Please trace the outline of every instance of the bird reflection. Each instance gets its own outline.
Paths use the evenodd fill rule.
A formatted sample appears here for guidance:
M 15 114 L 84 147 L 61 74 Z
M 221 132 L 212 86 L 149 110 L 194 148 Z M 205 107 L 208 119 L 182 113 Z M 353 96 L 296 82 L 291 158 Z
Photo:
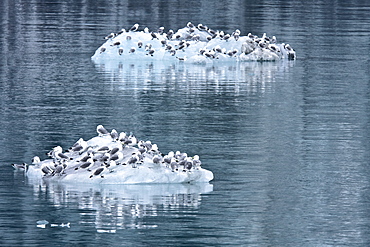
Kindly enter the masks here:
M 94 226 L 99 233 L 114 233 L 120 229 L 131 229 L 154 228 L 159 226 L 152 220 L 147 225 L 145 218 L 160 216 L 166 214 L 176 214 L 194 212 L 199 208 L 201 201 L 201 194 L 208 193 L 213 191 L 213 185 L 208 183 L 190 184 L 170 184 L 148 185 L 85 185 L 71 185 L 48 182 L 50 183 L 41 182 L 39 184 L 32 182 L 35 198 L 45 198 L 52 203 L 53 206 L 59 208 L 74 208 L 78 210 L 79 216 L 79 225 Z

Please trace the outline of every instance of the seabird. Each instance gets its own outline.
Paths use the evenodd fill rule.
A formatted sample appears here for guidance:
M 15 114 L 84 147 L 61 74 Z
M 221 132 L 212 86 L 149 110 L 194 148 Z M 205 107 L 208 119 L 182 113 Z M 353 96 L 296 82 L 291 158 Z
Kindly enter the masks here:
M 141 48 L 143 45 L 142 41 L 138 41 L 138 48 Z
M 185 48 L 185 44 L 180 45 L 177 49 L 178 50 L 183 50 Z
M 152 141 L 147 141 L 142 144 L 146 149 L 148 151 L 150 151 L 151 150 L 153 146 L 151 142 Z
M 238 41 L 240 37 L 240 33 L 235 32 L 233 36 L 236 41 Z
M 164 156 L 163 161 L 168 164 L 170 164 L 172 159 L 174 156 L 174 152 L 172 151 L 170 152 L 166 155 Z
M 172 37 L 174 33 L 174 32 L 172 29 L 168 31 L 167 34 L 167 38 L 169 41 Z
M 139 24 L 137 23 L 135 24 L 128 30 L 134 32 L 138 30 L 139 26 Z
M 113 172 L 113 169 L 117 167 L 118 163 L 117 165 L 116 161 L 112 160 L 105 166 L 110 170 L 108 171 Z
M 129 51 L 129 53 L 134 53 L 135 52 L 135 48 L 133 46 Z
M 213 36 L 217 35 L 217 32 L 216 31 L 212 29 L 209 29 L 207 30 L 210 35 Z
M 127 31 L 123 28 L 116 34 L 119 35 L 123 33 Z
M 91 167 L 94 163 L 93 161 L 89 162 L 86 162 L 82 164 L 81 164 L 79 168 L 82 168 L 83 169 Z
M 39 157 L 38 156 L 34 156 L 32 160 L 32 164 L 36 165 L 40 163 L 41 161 Z
M 176 169 L 177 172 L 178 168 L 178 165 L 174 158 L 172 158 L 170 163 L 170 167 L 171 167 L 173 173 Z
M 143 147 L 139 147 L 138 151 L 142 154 L 147 151 L 146 150 L 144 147 Z
M 163 35 L 164 27 L 159 27 L 157 31 L 157 33 L 161 35 L 162 33 Z
M 113 155 L 119 151 L 119 148 L 115 147 L 114 148 L 110 150 L 110 155 Z
M 109 147 L 107 146 L 103 146 L 101 147 L 96 151 L 99 152 L 104 152 L 109 151 Z
M 119 48 L 118 51 L 119 55 L 122 55 L 124 50 L 122 49 L 124 48 Z
M 232 57 L 234 55 L 233 51 L 227 51 L 226 55 L 229 55 L 227 56 Z
M 279 47 L 278 46 L 274 44 L 270 44 L 268 47 L 268 49 L 277 54 L 280 55 L 280 51 L 281 52 Z
M 23 164 L 11 164 L 13 168 L 17 171 L 23 171 L 27 170 L 27 164 L 25 163 L 21 163 Z
M 213 50 L 219 53 L 223 52 L 222 51 L 221 47 L 218 45 L 214 47 Z
M 154 152 L 159 152 L 157 144 L 152 144 L 152 146 L 151 151 Z
M 165 46 L 167 42 L 166 40 L 161 40 L 162 47 L 163 46 Z
M 146 44 L 145 47 L 145 51 L 149 51 L 151 49 L 152 45 L 150 44 Z
M 173 45 L 167 44 L 165 48 L 165 50 L 169 50 L 168 51 L 172 50 L 173 47 L 171 46 Z
M 111 155 L 109 159 L 109 160 L 113 160 L 116 161 L 123 158 L 122 153 L 116 153 L 112 155 Z
M 46 165 L 42 167 L 41 170 L 44 174 L 45 175 L 51 174 L 53 171 L 49 166 Z
M 157 35 L 153 32 L 151 32 L 152 41 L 154 39 L 158 39 Z
M 206 31 L 207 29 L 207 27 L 202 24 L 198 24 L 197 28 L 202 31 Z
M 284 44 L 284 46 L 283 46 L 287 53 L 288 60 L 295 60 L 296 56 L 296 54 L 293 48 L 290 48 L 292 47 L 288 44 Z
M 81 151 L 84 147 L 79 144 L 78 144 L 70 149 L 72 150 L 70 151 L 77 152 Z
M 272 36 L 271 42 L 269 43 L 275 44 L 277 40 L 275 36 Z
M 55 169 L 53 174 L 59 174 L 59 175 L 63 172 L 64 168 L 64 166 L 62 165 L 57 165 Z
M 193 165 L 196 167 L 200 167 L 201 165 L 201 161 L 199 160 L 199 156 L 198 155 L 194 155 L 193 160 Z
M 187 25 L 188 28 L 194 28 L 195 27 L 194 24 L 193 24 L 190 22 L 188 22 Z
M 153 55 L 155 51 L 154 49 L 150 49 L 147 55 L 149 55 L 153 56 Z
M 192 40 L 197 41 L 201 40 L 200 39 L 200 36 L 201 35 L 197 34 L 192 36 Z
M 127 163 L 127 164 L 131 164 L 133 168 L 137 167 L 135 165 L 140 159 L 138 155 L 136 154 L 135 154 L 131 156 Z
M 193 168 L 193 163 L 191 159 L 186 159 L 185 161 L 184 168 L 187 170 L 191 170 L 192 166 Z
M 184 160 L 188 157 L 187 154 L 188 153 L 181 153 L 180 151 L 176 151 L 175 156 L 174 157 L 178 160 Z
M 230 34 L 227 34 L 223 36 L 223 40 L 229 41 L 227 40 L 230 38 Z
M 110 33 L 109 35 L 104 38 L 105 39 L 111 39 L 115 37 L 115 34 L 114 33 Z
M 130 137 L 129 135 L 128 140 L 131 142 L 127 145 L 129 145 L 133 146 L 137 144 L 138 141 L 136 137 L 132 134 L 130 134 Z
M 96 130 L 99 135 L 100 136 L 109 134 L 109 132 L 102 126 L 104 125 L 98 125 Z
M 127 138 L 127 136 L 125 132 L 120 132 L 118 139 L 120 142 L 124 142 Z
M 88 154 L 88 155 L 85 156 L 76 162 L 85 162 L 90 158 L 92 157 Z
M 68 159 L 72 160 L 73 158 L 68 157 L 68 156 L 62 153 L 57 153 L 57 157 L 64 159 Z
M 156 155 L 152 158 L 152 162 L 156 164 L 157 164 L 161 163 L 162 159 L 162 156 L 158 155 Z
M 98 167 L 90 177 L 91 178 L 95 176 L 99 176 L 100 174 L 101 178 L 104 178 L 104 176 L 102 175 L 104 171 L 106 168 L 104 167 L 99 167 L 99 169 Z

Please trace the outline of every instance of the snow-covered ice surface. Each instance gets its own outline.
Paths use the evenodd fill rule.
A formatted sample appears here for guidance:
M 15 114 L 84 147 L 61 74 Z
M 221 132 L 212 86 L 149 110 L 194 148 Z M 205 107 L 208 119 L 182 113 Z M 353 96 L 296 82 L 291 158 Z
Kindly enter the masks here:
M 230 34 L 224 33 L 223 31 L 213 30 L 201 24 L 196 26 L 189 22 L 186 27 L 180 29 L 175 32 L 172 29 L 165 32 L 163 26 L 156 30 L 151 31 L 146 28 L 140 32 L 140 27 L 138 23 L 128 30 L 123 29 L 116 33 L 112 33 L 105 37 L 106 42 L 97 49 L 92 57 L 93 62 L 99 63 L 117 60 L 122 61 L 146 60 L 163 61 L 179 61 L 188 63 L 203 64 L 218 62 L 239 61 L 274 61 L 283 59 L 296 60 L 296 54 L 293 48 L 288 44 L 282 43 L 278 43 L 275 36 L 269 37 L 265 34 L 259 37 L 250 33 L 244 37 L 238 29 Z
M 65 151 L 59 146 L 53 148 L 48 154 L 50 158 L 42 161 L 35 155 L 31 165 L 26 164 L 20 165 L 12 165 L 17 170 L 24 170 L 27 177 L 33 180 L 56 181 L 61 181 L 69 183 L 100 184 L 148 184 L 187 183 L 208 182 L 213 179 L 213 173 L 201 167 L 201 162 L 198 155 L 190 156 L 179 151 L 173 152 L 172 151 L 165 155 L 160 152 L 157 145 L 147 141 L 138 140 L 133 134 L 128 135 L 124 132 L 119 133 L 114 129 L 109 133 L 101 124 L 97 128 L 98 136 L 94 137 L 87 141 L 80 138 L 72 147 Z

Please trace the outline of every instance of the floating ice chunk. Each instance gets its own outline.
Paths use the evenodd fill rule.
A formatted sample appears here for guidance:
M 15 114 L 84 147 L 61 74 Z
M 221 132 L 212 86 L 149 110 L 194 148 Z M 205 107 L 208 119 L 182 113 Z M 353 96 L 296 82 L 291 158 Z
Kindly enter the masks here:
M 36 222 L 38 228 L 46 228 L 46 226 L 50 223 L 48 221 L 44 220 L 40 220 Z
M 49 225 L 52 227 L 65 227 L 70 228 L 70 223 L 69 222 L 67 223 L 57 224 L 53 223 Z
M 130 31 L 121 31 L 116 34 L 112 33 L 106 37 L 107 41 L 97 49 L 92 57 L 93 61 L 98 63 L 106 61 L 135 61 L 139 59 L 163 61 L 177 61 L 199 64 L 218 61 L 273 61 L 282 59 L 295 60 L 296 54 L 293 48 L 288 44 L 277 44 L 275 36 L 269 37 L 264 33 L 261 37 L 256 36 L 249 33 L 247 36 L 242 36 L 240 30 L 235 30 L 231 35 L 218 30 L 213 30 L 201 24 L 182 28 L 175 32 L 169 30 L 166 34 L 163 27 L 153 32 L 145 31 L 139 31 L 139 25 Z
M 102 229 L 97 229 L 97 232 L 100 233 L 116 233 L 116 230 L 114 229 L 108 229 L 110 230 Z
M 84 143 L 84 150 L 71 148 L 67 151 L 63 153 L 61 147 L 53 148 L 49 155 L 53 158 L 41 161 L 33 165 L 29 165 L 26 174 L 29 178 L 36 178 L 51 181 L 62 181 L 70 183 L 105 184 L 140 184 L 144 183 L 148 184 L 157 183 L 185 183 L 208 182 L 213 179 L 213 173 L 201 167 L 201 163 L 198 155 L 191 157 L 187 155 L 176 155 L 172 152 L 170 152 L 172 159 L 166 159 L 167 156 L 160 152 L 157 145 L 149 141 L 138 140 L 134 135 L 118 134 L 115 130 L 110 133 L 101 125 L 97 128 L 98 136 L 92 138 Z M 81 142 L 81 138 L 77 143 Z

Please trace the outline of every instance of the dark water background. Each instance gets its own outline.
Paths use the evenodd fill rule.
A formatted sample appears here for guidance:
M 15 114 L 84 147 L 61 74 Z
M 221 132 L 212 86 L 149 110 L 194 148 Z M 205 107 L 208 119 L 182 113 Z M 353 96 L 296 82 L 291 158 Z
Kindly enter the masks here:
M 101 245 L 137 246 L 368 246 L 370 242 L 370 37 L 370 4 L 366 1 L 125 1 L 2 1 L 0 8 L 0 246 L 65 246 L 76 244 L 83 246 Z M 179 150 L 200 155 L 204 167 L 214 172 L 215 178 L 211 185 L 172 186 L 74 187 L 34 184 L 12 170 L 10 163 L 29 162 L 34 155 L 41 156 L 57 144 L 67 148 L 79 138 L 89 139 L 95 135 L 95 127 L 99 124 L 122 131 L 132 132 L 141 139 L 156 142 L 161 151 Z M 294 62 L 223 64 L 208 66 L 157 63 L 113 64 L 94 65 L 89 59 L 108 33 L 131 27 L 136 22 L 153 29 L 164 26 L 165 30 L 182 28 L 189 20 L 231 33 L 237 28 L 245 35 L 250 32 L 261 36 L 264 32 L 294 47 L 299 58 Z M 57 224 L 71 222 L 71 227 L 36 227 L 38 219 Z

